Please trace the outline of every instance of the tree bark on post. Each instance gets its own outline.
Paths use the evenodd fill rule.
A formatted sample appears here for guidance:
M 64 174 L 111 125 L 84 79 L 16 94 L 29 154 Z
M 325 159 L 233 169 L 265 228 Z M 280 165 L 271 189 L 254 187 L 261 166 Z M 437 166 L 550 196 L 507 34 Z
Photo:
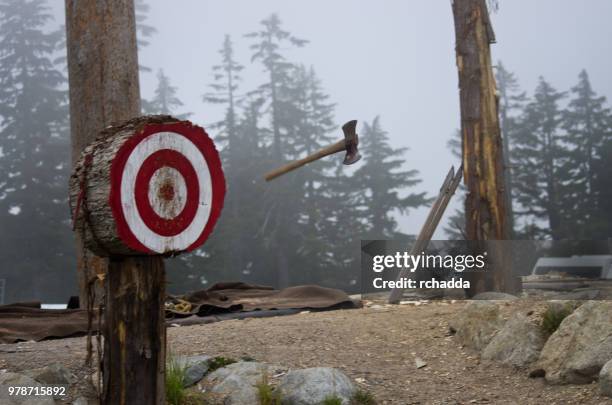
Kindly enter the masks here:
M 454 0 L 452 4 L 456 39 L 456 61 L 459 79 L 462 141 L 464 176 L 467 189 L 465 208 L 467 238 L 475 243 L 476 250 L 487 251 L 489 263 L 493 271 L 472 273 L 470 295 L 489 290 L 512 292 L 516 291 L 517 283 L 512 275 L 509 251 L 503 248 L 503 243 L 489 243 L 485 241 L 507 240 L 509 235 L 506 220 L 507 201 L 505 193 L 503 146 L 500 130 L 495 80 L 491 63 L 490 46 L 495 40 L 485 0 Z
M 150 257 L 134 257 L 111 259 L 107 281 L 107 293 L 115 291 L 111 299 L 107 300 L 104 319 L 105 325 L 104 343 L 103 402 L 110 405 L 130 405 L 134 404 L 153 405 L 165 403 L 165 340 L 166 333 L 164 316 L 165 284 L 164 265 L 162 259 L 156 256 Z
M 103 378 L 104 383 L 103 404 L 164 404 L 165 344 L 163 305 L 165 291 L 163 259 L 159 257 L 115 257 L 109 262 L 86 251 L 82 238 L 77 234 L 77 244 L 79 283 L 82 303 L 87 302 L 88 283 L 99 273 L 105 273 L 105 306 Z M 73 165 L 77 162 L 84 147 L 93 141 L 100 131 L 111 123 L 125 120 L 140 115 L 140 100 L 134 7 L 133 0 L 102 0 L 90 1 L 66 0 L 66 15 L 72 148 Z
M 104 0 L 88 1 L 66 0 L 66 19 L 69 83 L 72 160 L 73 167 L 79 157 L 83 148 L 93 141 L 101 129 L 113 122 L 123 121 L 140 114 L 140 97 L 134 11 L 133 0 Z M 77 232 L 76 238 L 77 252 L 77 272 L 81 308 L 88 302 L 88 286 L 90 281 L 107 270 L 107 261 L 85 250 Z M 98 290 L 96 296 L 102 296 Z

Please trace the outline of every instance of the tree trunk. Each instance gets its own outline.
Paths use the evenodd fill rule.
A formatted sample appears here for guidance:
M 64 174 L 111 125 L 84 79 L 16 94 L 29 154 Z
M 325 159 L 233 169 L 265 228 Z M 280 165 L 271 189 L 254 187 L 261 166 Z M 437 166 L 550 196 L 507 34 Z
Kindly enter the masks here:
M 165 399 L 165 336 L 163 308 L 165 286 L 163 260 L 159 257 L 115 257 L 107 268 L 107 261 L 93 257 L 90 261 L 81 238 L 77 232 L 78 269 L 81 303 L 87 302 L 88 281 L 95 278 L 95 274 L 85 274 L 86 267 L 105 271 L 105 322 L 104 329 L 103 404 L 163 404 Z M 140 115 L 140 98 L 134 5 L 133 0 L 102 0 L 90 1 L 66 0 L 66 17 L 72 148 L 73 165 L 80 158 L 82 150 L 110 123 L 124 121 Z
M 467 187 L 466 206 L 466 233 L 469 240 L 476 241 L 475 246 L 480 252 L 488 250 L 488 257 L 492 270 L 486 272 L 472 273 L 470 295 L 487 290 L 514 292 L 518 284 L 512 276 L 509 252 L 498 244 L 486 244 L 485 241 L 508 239 L 508 230 L 506 222 L 506 206 L 507 200 L 505 194 L 503 146 L 500 132 L 495 80 L 492 69 L 489 44 L 495 41 L 485 0 L 454 0 L 452 4 L 455 25 L 456 43 L 456 60 L 459 78 L 463 159 L 465 182 Z
M 66 19 L 72 152 L 73 166 L 79 158 L 84 147 L 91 143 L 99 132 L 110 123 L 129 119 L 140 114 L 140 98 L 134 8 L 133 0 L 106 0 L 88 1 L 66 0 Z M 77 268 L 81 306 L 88 302 L 88 284 L 98 274 L 105 273 L 107 268 L 106 260 L 96 256 L 86 250 L 78 232 L 76 236 Z M 101 290 L 96 293 L 96 297 L 102 297 Z
M 163 260 L 160 256 L 110 259 L 109 273 L 106 282 L 106 292 L 107 302 L 105 311 L 103 377 L 104 382 L 103 403 L 115 405 L 152 405 L 165 403 L 165 351 L 166 333 L 164 319 L 165 280 Z

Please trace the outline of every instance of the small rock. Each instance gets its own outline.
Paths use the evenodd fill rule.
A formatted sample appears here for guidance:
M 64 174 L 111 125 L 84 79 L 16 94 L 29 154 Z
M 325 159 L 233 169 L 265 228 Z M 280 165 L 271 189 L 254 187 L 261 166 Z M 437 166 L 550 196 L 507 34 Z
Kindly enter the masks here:
M 486 360 L 495 360 L 507 365 L 518 367 L 522 367 L 538 360 L 541 351 L 546 341 L 545 337 L 541 329 L 540 325 L 536 324 L 523 314 L 517 314 L 512 317 L 494 337 L 484 349 L 482 353 L 482 358 Z
M 61 364 L 55 363 L 50 365 L 25 372 L 25 374 L 31 377 L 42 384 L 53 385 L 71 385 L 75 380 L 74 375 L 66 368 Z
M 423 367 L 427 366 L 427 363 L 421 359 L 417 357 L 415 359 L 415 365 L 417 369 L 423 368 Z
M 356 390 L 352 382 L 344 373 L 337 369 L 321 367 L 310 368 L 291 371 L 285 375 L 279 383 L 278 388 L 281 392 L 282 402 L 283 405 L 319 405 L 326 399 L 334 396 L 340 399 L 343 405 L 348 405 Z
M 601 393 L 604 395 L 612 398 L 612 359 L 606 363 L 601 370 L 599 376 L 599 385 Z
M 74 402 L 73 400 L 72 405 L 87 405 L 89 404 L 88 400 L 84 397 L 78 397 Z
M 30 377 L 22 374 L 7 372 L 0 373 L 0 404 L 5 405 L 55 405 L 54 399 L 50 396 L 10 396 L 8 390 L 9 386 L 41 387 L 42 385 Z
M 179 357 L 177 361 L 183 366 L 185 367 L 185 379 L 183 383 L 183 387 L 189 387 L 196 384 L 198 382 L 204 377 L 207 372 L 209 368 L 209 363 L 212 357 L 204 355 L 196 355 L 198 356 L 183 357 Z

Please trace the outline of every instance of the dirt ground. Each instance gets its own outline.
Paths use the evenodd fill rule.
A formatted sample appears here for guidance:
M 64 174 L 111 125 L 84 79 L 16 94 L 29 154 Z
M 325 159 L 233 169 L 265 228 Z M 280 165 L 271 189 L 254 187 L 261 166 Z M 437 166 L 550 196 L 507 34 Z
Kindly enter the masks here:
M 168 329 L 168 342 L 173 353 L 181 355 L 205 354 L 238 358 L 248 356 L 264 362 L 295 368 L 326 366 L 340 368 L 356 381 L 357 385 L 373 393 L 379 404 L 612 404 L 612 400 L 599 395 L 597 384 L 562 386 L 549 386 L 541 379 L 529 379 L 526 370 L 517 370 L 493 364 L 481 364 L 476 353 L 462 348 L 448 332 L 448 321 L 458 314 L 465 303 L 432 301 L 424 304 L 389 306 L 375 304 L 359 309 L 322 312 L 309 312 L 288 316 L 226 321 L 204 325 L 173 327 Z M 82 365 L 86 354 L 85 338 L 73 338 L 36 343 L 30 342 L 0 346 L 0 368 L 18 372 L 54 362 L 60 362 L 69 367 L 85 382 L 87 369 Z M 418 370 L 414 361 L 417 357 L 428 364 Z M 513 310 L 512 306 L 525 304 L 501 304 L 507 306 L 506 310 Z

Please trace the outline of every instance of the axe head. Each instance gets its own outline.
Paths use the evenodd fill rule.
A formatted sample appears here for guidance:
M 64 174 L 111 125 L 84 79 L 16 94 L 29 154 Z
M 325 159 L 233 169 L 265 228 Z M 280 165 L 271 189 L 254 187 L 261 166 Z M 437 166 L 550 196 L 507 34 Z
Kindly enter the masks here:
M 357 120 L 352 120 L 345 123 L 342 127 L 345 139 L 346 154 L 344 159 L 343 164 L 350 165 L 358 161 L 361 157 L 358 151 L 358 136 L 356 130 Z

